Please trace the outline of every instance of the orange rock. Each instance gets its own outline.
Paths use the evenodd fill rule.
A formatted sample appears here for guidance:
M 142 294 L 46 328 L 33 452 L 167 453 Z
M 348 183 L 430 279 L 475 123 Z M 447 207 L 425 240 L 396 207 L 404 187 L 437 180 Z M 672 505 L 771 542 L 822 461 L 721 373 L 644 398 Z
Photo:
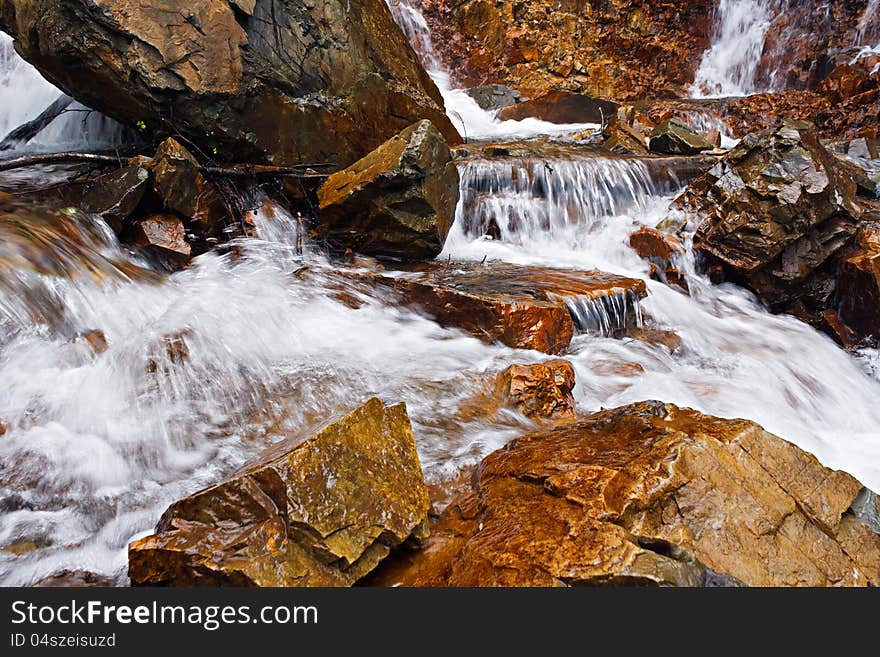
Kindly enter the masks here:
M 880 536 L 849 511 L 863 487 L 849 475 L 823 467 L 814 457 L 748 421 L 720 419 L 651 400 L 598 413 L 580 421 L 522 436 L 487 457 L 477 469 L 470 491 L 452 502 L 432 526 L 432 535 L 423 551 L 406 555 L 377 572 L 370 583 L 385 585 L 428 586 L 702 585 L 707 581 L 756 586 L 876 586 L 880 579 Z
M 673 257 L 682 255 L 684 251 L 682 244 L 677 238 L 647 226 L 643 226 L 629 236 L 629 244 L 642 258 L 668 261 Z
M 108 349 L 108 345 L 106 337 L 103 331 L 99 330 L 92 330 L 79 335 L 78 338 L 83 340 L 91 349 L 96 354 L 104 353 Z
M 515 348 L 534 349 L 552 354 L 563 353 L 573 337 L 575 326 L 569 304 L 587 304 L 623 295 L 627 307 L 626 322 L 635 322 L 634 304 L 647 294 L 644 281 L 599 272 L 523 267 L 494 263 L 489 266 L 469 266 L 458 264 L 448 269 L 442 265 L 435 265 L 432 271 L 415 276 L 373 276 L 369 281 L 396 290 L 404 304 L 425 312 L 442 325 L 461 329 L 487 342 L 499 342 Z
M 155 247 L 186 256 L 191 255 L 191 248 L 186 239 L 186 230 L 181 220 L 173 215 L 155 215 L 133 222 L 133 241 L 136 245 L 144 247 Z
M 514 364 L 505 369 L 496 379 L 496 393 L 503 403 L 517 409 L 527 417 L 546 419 L 573 418 L 575 413 L 575 403 L 572 393 L 575 382 L 575 371 L 567 360 L 557 359 L 529 365 Z
M 860 230 L 857 236 L 855 250 L 840 261 L 837 293 L 838 301 L 837 312 L 841 321 L 856 332 L 859 337 L 880 336 L 880 225 L 868 225 Z

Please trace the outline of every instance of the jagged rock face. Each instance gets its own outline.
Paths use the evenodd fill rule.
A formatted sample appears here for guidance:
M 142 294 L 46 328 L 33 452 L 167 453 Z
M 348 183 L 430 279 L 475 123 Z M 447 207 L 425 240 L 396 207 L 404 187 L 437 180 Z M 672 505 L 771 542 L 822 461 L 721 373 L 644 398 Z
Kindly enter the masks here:
M 426 120 L 411 126 L 348 168 L 330 176 L 318 191 L 319 207 L 318 232 L 330 243 L 340 249 L 348 248 L 367 255 L 413 261 L 432 258 L 440 253 L 453 222 L 459 194 L 459 174 L 443 136 L 431 122 Z
M 695 155 L 714 148 L 713 144 L 692 130 L 688 126 L 673 120 L 669 120 L 656 127 L 651 133 L 650 144 L 650 151 L 657 153 L 679 155 Z
M 847 327 L 855 332 L 857 336 L 873 336 L 880 339 L 880 224 L 874 223 L 866 226 L 859 231 L 853 250 L 841 259 L 837 293 L 838 301 L 838 315 Z
M 611 0 L 607 2 L 581 2 L 574 0 L 503 0 L 499 2 L 484 0 L 423 0 L 422 5 L 433 34 L 435 46 L 458 82 L 465 86 L 492 83 L 506 84 L 532 97 L 558 88 L 619 100 L 647 97 L 676 97 L 685 96 L 703 52 L 709 45 L 712 26 L 712 4 L 701 0 L 687 0 L 674 4 L 648 3 L 637 0 Z
M 395 547 L 409 538 L 425 539 L 429 501 L 405 405 L 386 407 L 375 398 L 298 445 L 294 437 L 271 447 L 264 458 L 244 468 L 224 482 L 174 503 L 163 516 L 155 534 L 135 541 L 129 547 L 129 573 L 132 584 L 288 586 L 349 586 L 369 572 Z
M 807 123 L 784 123 L 776 128 L 747 136 L 706 174 L 691 184 L 672 206 L 700 222 L 694 238 L 695 249 L 722 267 L 726 278 L 745 285 L 777 311 L 799 299 L 813 294 L 828 297 L 832 289 L 813 290 L 809 280 L 825 289 L 824 280 L 813 276 L 822 265 L 845 247 L 855 233 L 861 209 L 857 203 L 857 170 L 831 155 L 822 145 Z
M 0 0 L 0 29 L 15 37 L 18 52 L 65 92 L 93 108 L 131 125 L 143 121 L 150 132 L 181 133 L 220 160 L 259 160 L 281 165 L 317 161 L 347 166 L 414 122 L 428 117 L 452 143 L 460 139 L 444 113 L 442 99 L 397 26 L 383 0 L 320 0 L 308 3 L 297 0 L 257 0 L 243 3 L 218 0 L 190 3 L 179 0 Z
M 570 362 L 560 359 L 528 365 L 513 364 L 500 373 L 496 380 L 496 395 L 502 404 L 515 408 L 528 417 L 555 420 L 574 417 L 575 411 L 575 402 L 572 393 L 575 383 L 575 372 Z
M 642 402 L 521 437 L 487 457 L 477 469 L 470 491 L 449 506 L 434 527 L 426 550 L 404 557 L 379 573 L 376 584 L 467 586 L 539 586 L 620 584 L 698 586 L 708 580 L 753 586 L 866 586 L 880 583 L 880 536 L 848 511 L 863 487 L 849 475 L 823 467 L 815 458 L 749 421 L 720 419 L 659 402 Z

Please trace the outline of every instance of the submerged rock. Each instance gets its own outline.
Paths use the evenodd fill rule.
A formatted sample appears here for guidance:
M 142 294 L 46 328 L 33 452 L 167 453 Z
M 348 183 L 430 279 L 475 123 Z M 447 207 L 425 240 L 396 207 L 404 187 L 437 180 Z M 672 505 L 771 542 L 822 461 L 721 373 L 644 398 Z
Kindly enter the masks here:
M 130 125 L 139 124 L 151 133 L 181 134 L 207 152 L 216 152 L 218 159 L 262 161 L 280 165 L 325 161 L 346 167 L 407 126 L 423 118 L 432 120 L 451 143 L 460 138 L 444 112 L 442 97 L 417 60 L 383 0 L 346 0 L 229 2 L 222 0 L 195 3 L 178 0 L 72 0 L 65 2 L 42 0 L 0 0 L 0 29 L 16 38 L 16 50 L 51 82 L 86 105 Z
M 714 150 L 715 145 L 683 123 L 673 120 L 669 120 L 654 128 L 651 134 L 649 145 L 651 152 L 675 155 L 696 155 L 704 151 Z
M 367 255 L 413 261 L 428 259 L 440 253 L 452 224 L 459 193 L 459 175 L 443 136 L 430 121 L 423 121 L 409 127 L 348 168 L 330 176 L 318 191 L 319 206 L 318 229 L 321 236 L 340 250 L 348 248 Z
M 89 571 L 79 570 L 62 570 L 38 581 L 33 586 L 39 588 L 80 588 L 103 587 L 112 587 L 116 585 L 113 579 Z
M 496 394 L 503 404 L 515 408 L 527 417 L 555 420 L 574 417 L 575 411 L 575 403 L 572 393 L 575 383 L 575 372 L 570 362 L 559 359 L 529 365 L 519 364 L 511 365 L 498 375 L 496 382 Z
M 174 503 L 161 518 L 156 534 L 134 541 L 129 547 L 129 575 L 133 585 L 350 586 L 367 574 L 395 547 L 411 538 L 422 541 L 426 536 L 427 515 L 430 504 L 404 403 L 387 408 L 375 397 L 356 410 L 299 443 L 293 437 L 272 447 L 263 457 L 246 466 L 224 482 Z
M 376 575 L 377 584 L 460 586 L 654 585 L 697 586 L 716 581 L 753 586 L 866 586 L 880 583 L 880 536 L 849 511 L 863 487 L 849 475 L 823 467 L 815 458 L 749 421 L 720 419 L 651 400 L 597 413 L 583 420 L 523 436 L 483 459 L 468 493 L 450 504 L 432 529 L 432 537 L 424 551 L 399 557 Z
M 502 120 L 522 120 L 528 118 L 533 118 L 557 124 L 567 124 L 586 123 L 605 124 L 614 120 L 619 106 L 617 103 L 580 94 L 563 91 L 553 91 L 532 100 L 522 102 L 502 109 L 497 116 Z
M 431 271 L 416 275 L 372 276 L 372 282 L 396 290 L 402 303 L 426 313 L 443 326 L 459 328 L 487 342 L 500 342 L 514 348 L 533 349 L 552 354 L 562 353 L 568 346 L 576 329 L 611 334 L 639 322 L 639 300 L 647 295 L 645 281 L 594 271 L 580 271 L 518 266 L 494 263 L 488 266 L 437 266 Z
M 82 209 L 91 213 L 100 214 L 110 225 L 119 230 L 126 219 L 134 213 L 150 186 L 149 173 L 144 167 L 134 164 L 99 176 L 84 190 L 81 205 Z

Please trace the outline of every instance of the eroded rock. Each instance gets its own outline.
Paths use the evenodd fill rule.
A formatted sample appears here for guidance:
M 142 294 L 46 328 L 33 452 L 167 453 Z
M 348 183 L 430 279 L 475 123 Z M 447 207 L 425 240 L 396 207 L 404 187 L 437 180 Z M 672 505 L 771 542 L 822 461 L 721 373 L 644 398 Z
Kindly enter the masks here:
M 651 152 L 675 155 L 694 155 L 714 149 L 715 145 L 683 123 L 673 120 L 667 120 L 652 130 L 649 145 Z
M 575 403 L 572 393 L 575 383 L 575 373 L 572 364 L 562 358 L 529 365 L 521 364 L 511 365 L 498 375 L 495 387 L 497 396 L 503 404 L 515 408 L 528 417 L 556 420 L 575 417 Z
M 158 214 L 133 222 L 131 230 L 131 241 L 138 246 L 165 250 L 184 256 L 189 256 L 192 250 L 186 239 L 186 231 L 182 221 L 175 216 Z
M 459 193 L 459 175 L 443 136 L 430 121 L 422 121 L 408 128 L 348 168 L 330 176 L 318 190 L 319 208 L 318 231 L 324 239 L 340 249 L 350 248 L 360 253 L 409 261 L 428 259 L 440 253 L 453 220 Z
M 538 586 L 626 584 L 694 586 L 717 580 L 754 586 L 864 586 L 877 584 L 880 537 L 849 511 L 863 487 L 851 476 L 824 468 L 815 458 L 749 421 L 720 419 L 659 402 L 643 402 L 592 415 L 584 420 L 523 436 L 487 457 L 479 467 L 470 492 L 451 504 L 435 525 L 427 549 L 392 562 L 377 575 L 376 584 L 463 586 Z
M 487 342 L 499 342 L 515 348 L 534 349 L 552 354 L 562 353 L 570 342 L 576 329 L 609 334 L 637 323 L 639 315 L 638 301 L 647 294 L 644 281 L 600 272 L 523 267 L 494 263 L 489 266 L 468 266 L 457 264 L 453 267 L 438 265 L 431 271 L 415 275 L 374 276 L 372 282 L 396 290 L 402 303 L 426 313 L 441 325 L 461 329 Z
M 224 482 L 176 502 L 162 516 L 156 534 L 134 541 L 129 547 L 129 575 L 133 585 L 350 586 L 368 573 L 395 547 L 411 538 L 425 539 L 429 502 L 405 405 L 385 406 L 376 398 L 298 444 L 292 438 L 272 447 L 262 458 L 246 466 Z

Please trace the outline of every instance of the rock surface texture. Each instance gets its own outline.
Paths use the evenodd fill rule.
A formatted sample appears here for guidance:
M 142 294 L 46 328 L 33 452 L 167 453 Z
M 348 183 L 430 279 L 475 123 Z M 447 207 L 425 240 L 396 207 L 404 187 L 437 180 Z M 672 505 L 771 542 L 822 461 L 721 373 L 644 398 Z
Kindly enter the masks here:
M 597 413 L 583 420 L 523 436 L 487 457 L 476 471 L 469 492 L 448 506 L 434 528 L 427 548 L 419 553 L 403 554 L 378 574 L 376 584 L 463 586 L 660 585 L 693 586 L 708 584 L 763 586 L 876 586 L 880 580 L 880 536 L 850 510 L 863 487 L 849 475 L 822 467 L 815 458 L 749 421 L 720 419 L 659 402 L 648 401 Z
M 133 585 L 350 586 L 368 573 L 395 547 L 409 539 L 423 540 L 427 535 L 427 515 L 430 505 L 405 405 L 386 407 L 375 397 L 361 407 L 300 443 L 290 439 L 272 447 L 263 458 L 245 467 L 224 482 L 174 503 L 162 517 L 155 534 L 135 541 L 129 547 L 129 575 Z
M 140 121 L 152 132 L 183 134 L 207 153 L 216 152 L 218 159 L 264 161 L 279 165 L 325 161 L 347 166 L 411 124 L 423 118 L 431 119 L 451 143 L 460 139 L 444 112 L 441 96 L 417 60 L 383 0 L 301 0 L 207 1 L 194 3 L 177 0 L 1 0 L 0 29 L 16 38 L 16 49 L 51 82 L 85 104 L 132 126 Z
M 443 136 L 430 121 L 425 120 L 411 126 L 348 168 L 330 176 L 318 191 L 319 207 L 318 230 L 322 237 L 338 248 L 349 248 L 367 255 L 411 261 L 431 258 L 440 253 L 453 222 L 459 191 L 459 175 Z

